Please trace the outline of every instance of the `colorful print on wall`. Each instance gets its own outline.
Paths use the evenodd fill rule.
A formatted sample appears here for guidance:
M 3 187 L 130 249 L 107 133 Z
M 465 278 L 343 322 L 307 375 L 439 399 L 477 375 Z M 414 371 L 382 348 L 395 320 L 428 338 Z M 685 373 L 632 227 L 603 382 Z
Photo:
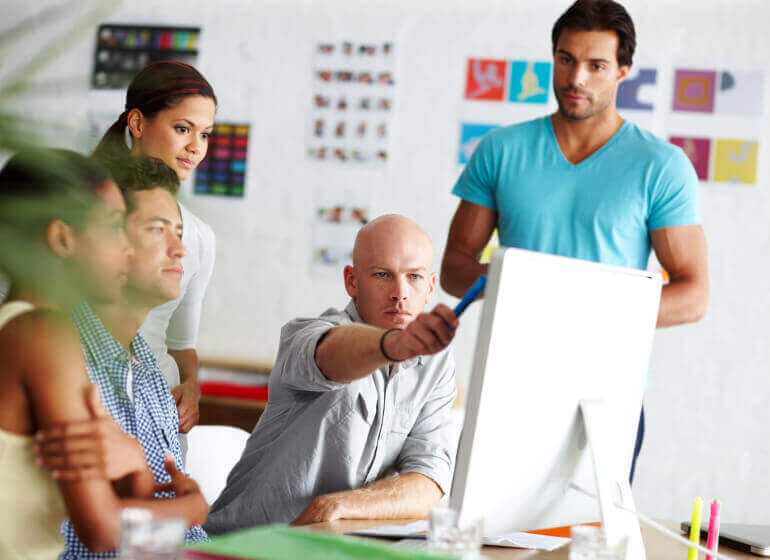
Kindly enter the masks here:
M 692 112 L 713 113 L 714 109 L 717 75 L 715 71 L 679 69 L 675 71 L 674 83 L 673 110 L 683 112 Z
M 699 180 L 717 182 L 755 185 L 757 181 L 757 175 L 759 144 L 757 140 L 741 139 L 731 139 L 676 136 L 671 136 L 670 142 L 682 148 L 693 164 Z
M 700 181 L 707 181 L 709 176 L 709 171 L 711 148 L 712 140 L 707 138 L 699 138 L 676 136 L 669 139 L 672 144 L 681 147 L 692 163 Z
M 332 206 L 319 206 L 316 210 L 316 241 L 313 251 L 313 263 L 318 266 L 339 268 L 352 263 L 352 244 L 358 229 L 369 222 L 368 208 L 349 205 L 341 200 L 340 203 Z
M 761 116 L 763 111 L 762 101 L 763 97 L 764 77 L 763 72 L 744 72 L 724 71 L 720 74 L 719 83 L 719 90 L 717 94 L 715 109 L 716 113 L 721 114 L 748 116 Z
M 468 58 L 466 62 L 466 78 L 460 120 L 457 161 L 461 165 L 466 164 L 482 137 L 487 133 L 503 124 L 507 125 L 528 120 L 537 115 L 552 99 L 552 74 L 553 66 L 552 62 L 524 59 Z
M 544 104 L 548 103 L 551 79 L 551 70 L 552 64 L 548 62 L 518 61 L 511 61 L 511 66 L 508 98 L 509 102 Z
M 482 124 L 474 123 L 462 123 L 461 127 L 460 142 L 458 160 L 459 164 L 465 164 L 469 161 L 472 154 L 483 137 L 489 132 L 499 127 L 499 125 Z
M 394 50 L 393 43 L 357 43 L 346 41 L 341 43 L 321 43 L 316 45 L 314 65 L 314 81 L 307 145 L 308 155 L 317 160 L 347 163 L 385 163 L 388 158 L 388 143 L 393 105 L 395 94 Z
M 484 101 L 539 104 L 544 104 L 548 103 L 550 92 L 552 63 L 544 62 L 521 60 L 508 61 L 504 60 L 471 58 L 467 60 L 465 99 L 471 101 Z
M 754 117 L 762 115 L 763 105 L 764 73 L 757 71 L 746 71 L 684 70 L 675 70 L 673 110 L 683 112 L 695 112 Z
M 757 178 L 758 142 L 750 140 L 726 139 L 717 139 L 714 151 L 714 163 L 713 180 L 717 182 L 724 182 L 748 184 L 755 185 Z
M 194 65 L 198 54 L 199 27 L 145 26 L 114 24 L 101 24 L 97 31 L 91 86 L 96 89 L 121 89 L 126 87 L 134 76 L 143 68 L 152 62 L 172 60 Z
M 506 72 L 508 65 L 505 60 L 476 59 L 468 59 L 467 64 L 467 72 L 466 81 L 465 98 L 470 100 L 503 101 L 505 96 Z
M 758 181 L 759 147 L 763 137 L 761 118 L 764 112 L 765 74 L 760 70 L 675 69 L 674 77 L 673 113 L 679 112 L 702 115 L 695 118 L 677 117 L 674 134 L 670 135 L 670 141 L 683 149 L 690 159 L 700 180 L 718 183 L 756 185 Z
M 642 68 L 630 74 L 619 86 L 617 96 L 617 108 L 644 111 L 654 111 L 654 105 L 645 94 L 653 90 L 657 83 L 658 70 L 651 68 Z
M 352 254 L 354 242 L 359 229 L 370 220 L 370 194 L 361 189 L 350 190 L 336 187 L 318 187 L 316 189 L 315 215 L 313 221 L 313 234 L 311 268 L 312 272 L 337 279 L 341 278 L 345 266 L 352 263 Z
M 195 194 L 205 194 L 238 197 L 244 196 L 248 140 L 250 126 L 248 124 L 216 123 L 209 144 L 209 149 L 206 157 L 199 165 L 196 171 L 194 190 Z

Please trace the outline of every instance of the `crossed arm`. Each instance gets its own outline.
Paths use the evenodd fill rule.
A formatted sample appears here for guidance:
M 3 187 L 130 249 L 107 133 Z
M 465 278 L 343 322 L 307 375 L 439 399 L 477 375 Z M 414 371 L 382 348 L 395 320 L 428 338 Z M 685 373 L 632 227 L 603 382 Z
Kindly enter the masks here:
M 82 350 L 75 329 L 63 319 L 55 319 L 30 312 L 19 334 L 20 370 L 25 372 L 24 380 L 36 424 L 44 433 L 36 441 L 43 463 L 54 462 L 53 471 L 71 521 L 79 539 L 95 553 L 115 550 L 118 544 L 120 511 L 126 507 L 141 507 L 162 515 L 179 515 L 186 519 L 189 526 L 200 524 L 205 520 L 208 507 L 196 484 L 177 470 L 172 459 L 165 462 L 177 496 L 170 499 L 153 499 L 153 494 L 158 491 L 139 444 L 121 432 L 101 406 L 86 398 L 89 387 Z M 110 481 L 122 479 L 124 486 L 118 493 Z M 132 494 L 124 498 L 119 494 Z M 88 398 L 93 399 L 93 389 Z
M 667 327 L 700 320 L 704 315 L 708 306 L 709 290 L 706 239 L 701 225 L 688 225 L 663 228 L 650 232 L 652 246 L 660 263 L 669 275 L 669 283 L 663 287 L 657 323 L 657 327 Z M 467 291 L 479 275 L 486 273 L 488 267 L 478 263 L 479 255 L 491 237 L 497 222 L 497 214 L 494 210 L 465 201 L 461 201 L 451 224 L 440 277 L 442 288 L 459 298 Z

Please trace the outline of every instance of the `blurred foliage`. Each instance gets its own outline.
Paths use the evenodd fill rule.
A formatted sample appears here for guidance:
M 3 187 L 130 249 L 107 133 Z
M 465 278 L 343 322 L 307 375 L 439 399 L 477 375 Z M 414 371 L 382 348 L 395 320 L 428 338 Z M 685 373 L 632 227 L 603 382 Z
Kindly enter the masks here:
M 78 174 L 61 155 L 44 149 L 46 137 L 65 127 L 61 123 L 29 117 L 22 108 L 31 100 L 53 107 L 62 91 L 81 89 L 83 81 L 77 73 L 90 66 L 87 60 L 81 67 L 72 69 L 72 77 L 58 80 L 41 79 L 41 74 L 76 43 L 93 34 L 99 24 L 120 6 L 120 0 L 69 0 L 39 9 L 35 3 L 27 4 L 38 12 L 8 27 L 6 17 L 0 18 L 0 70 L 4 70 L 0 75 L 0 166 L 7 157 L 16 154 L 23 165 L 45 180 L 61 185 L 61 191 L 57 196 L 40 198 L 32 193 L 26 198 L 0 195 L 0 266 L 15 279 L 23 278 L 28 288 L 38 292 L 47 292 L 58 300 L 65 300 L 76 291 L 67 279 L 55 275 L 61 269 L 51 251 L 45 249 L 42 224 L 56 218 L 77 218 L 88 201 L 79 200 L 78 189 L 68 188 Z M 29 52 L 30 37 L 46 37 L 42 45 Z M 0 302 L 7 294 L 7 280 L 0 271 Z M 11 193 L 16 189 L 10 185 L 5 193 Z M 6 4 L 2 11 L 11 12 L 10 7 Z
M 57 29 L 36 52 L 29 53 L 29 58 L 7 75 L 0 77 L 0 151 L 10 153 L 40 146 L 43 141 L 40 131 L 56 128 L 60 123 L 35 120 L 13 109 L 14 102 L 27 97 L 35 96 L 43 99 L 64 87 L 72 87 L 72 81 L 48 82 L 37 80 L 39 74 L 76 43 L 94 32 L 97 26 L 120 6 L 121 0 L 98 0 L 94 2 L 72 0 L 44 8 L 38 13 L 4 29 L 0 22 L 0 65 L 5 60 L 12 60 L 28 53 L 20 52 L 19 43 L 29 36 L 46 30 L 71 17 L 73 13 L 84 12 L 61 30 Z

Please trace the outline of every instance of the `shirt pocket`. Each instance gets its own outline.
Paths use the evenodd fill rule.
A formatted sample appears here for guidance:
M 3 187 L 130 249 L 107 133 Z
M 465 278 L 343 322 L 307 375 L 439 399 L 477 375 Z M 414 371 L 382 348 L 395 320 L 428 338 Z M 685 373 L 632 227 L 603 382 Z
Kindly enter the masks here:
M 422 406 L 426 385 L 419 372 L 414 369 L 399 373 L 398 383 L 395 398 L 392 420 L 390 424 L 390 431 L 395 434 L 405 437 L 412 431 L 418 413 Z
M 338 418 L 329 426 L 332 445 L 344 461 L 349 464 L 363 458 L 366 453 L 376 412 L 377 403 L 376 396 L 372 399 L 363 390 L 346 397 L 341 405 Z
M 392 432 L 406 436 L 411 432 L 415 421 L 414 414 L 414 407 L 406 404 L 401 404 L 395 408 L 391 430 Z

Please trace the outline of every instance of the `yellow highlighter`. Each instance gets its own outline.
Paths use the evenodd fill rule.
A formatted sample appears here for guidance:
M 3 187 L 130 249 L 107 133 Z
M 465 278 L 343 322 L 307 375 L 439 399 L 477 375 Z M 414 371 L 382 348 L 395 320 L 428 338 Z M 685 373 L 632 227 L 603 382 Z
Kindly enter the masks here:
M 693 510 L 690 531 L 690 541 L 696 544 L 700 544 L 700 537 L 701 515 L 703 501 L 700 497 L 696 497 L 693 503 Z M 688 556 L 687 560 L 697 560 L 698 556 L 697 548 L 691 547 L 688 550 Z

